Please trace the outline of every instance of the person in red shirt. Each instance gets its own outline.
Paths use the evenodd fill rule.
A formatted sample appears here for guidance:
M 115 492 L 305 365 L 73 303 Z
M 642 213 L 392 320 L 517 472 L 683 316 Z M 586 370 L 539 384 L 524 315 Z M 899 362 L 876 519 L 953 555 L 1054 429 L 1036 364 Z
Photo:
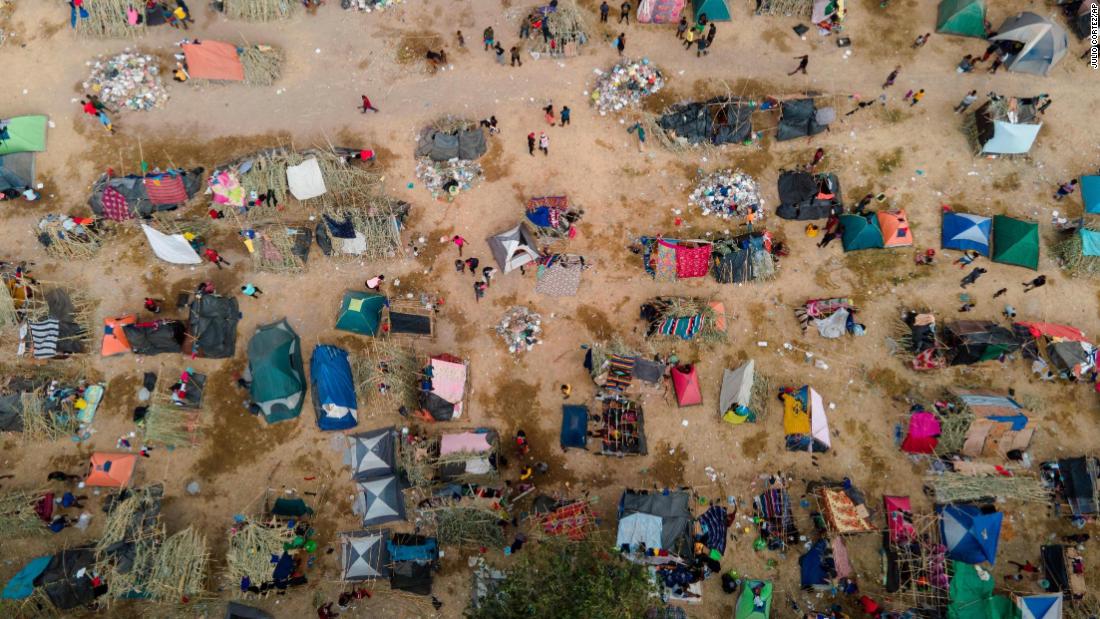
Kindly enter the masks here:
M 231 264 L 218 254 L 218 252 L 211 248 L 206 248 L 204 251 L 204 255 L 208 261 L 214 264 L 220 271 L 222 263 L 229 267 Z
M 368 96 L 364 94 L 365 95 L 361 95 L 361 113 L 365 113 L 369 110 L 373 110 L 376 113 L 380 111 L 378 108 L 374 107 L 370 100 Z
M 95 106 L 91 101 L 81 100 L 80 104 L 81 104 L 83 111 L 87 114 L 94 117 L 98 116 L 98 111 Z

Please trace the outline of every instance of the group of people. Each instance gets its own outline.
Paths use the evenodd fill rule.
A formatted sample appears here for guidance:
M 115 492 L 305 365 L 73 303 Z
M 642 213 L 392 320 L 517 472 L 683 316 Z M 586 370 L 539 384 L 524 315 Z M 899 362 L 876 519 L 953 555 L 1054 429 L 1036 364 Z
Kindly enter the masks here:
M 715 24 L 709 21 L 706 13 L 701 13 L 695 25 L 689 28 L 687 17 L 681 17 L 676 32 L 677 38 L 683 41 L 684 49 L 690 51 L 693 45 L 696 49 L 697 58 L 707 55 L 716 35 L 717 29 Z

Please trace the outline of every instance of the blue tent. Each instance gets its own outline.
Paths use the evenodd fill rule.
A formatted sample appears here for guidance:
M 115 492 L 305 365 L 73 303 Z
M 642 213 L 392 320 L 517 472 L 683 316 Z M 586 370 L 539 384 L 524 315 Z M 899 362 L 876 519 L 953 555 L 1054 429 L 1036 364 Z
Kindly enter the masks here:
M 1100 176 L 1093 175 L 1091 176 L 1082 176 L 1080 180 L 1082 201 L 1083 200 L 1085 213 L 1100 213 Z
M 347 352 L 340 348 L 329 345 L 320 345 L 314 349 L 310 363 L 310 370 L 313 402 L 317 417 L 317 422 L 320 429 L 326 431 L 346 430 L 354 427 L 358 424 L 356 394 Z
M 964 250 L 975 250 L 985 256 L 990 256 L 990 240 L 992 232 L 992 220 L 987 217 L 972 214 L 952 212 L 943 213 L 942 226 L 942 236 L 941 245 L 943 249 Z
M 1023 596 L 1017 597 L 1017 604 L 1020 611 L 1020 619 L 1062 619 L 1062 611 L 1063 593 L 1058 593 Z
M 943 543 L 947 546 L 947 557 L 964 563 L 975 564 L 986 562 L 991 564 L 995 563 L 1003 514 L 999 512 L 983 514 L 979 508 L 969 505 L 948 505 L 938 509 L 940 513 Z
M 440 555 L 436 538 L 423 538 L 419 536 L 404 536 L 409 538 L 405 544 L 400 538 L 396 542 L 392 539 L 385 541 L 392 562 L 413 561 L 436 561 Z
M 560 438 L 560 444 L 563 449 L 573 447 L 586 449 L 588 410 L 586 406 L 572 405 L 562 405 L 563 417 Z
M 802 588 L 808 588 L 830 584 L 825 564 L 825 555 L 829 543 L 823 539 L 817 541 L 808 551 L 799 558 L 799 562 Z
M 7 582 L 3 590 L 0 598 L 20 600 L 30 597 L 34 590 L 34 580 L 45 571 L 51 560 L 50 556 L 34 558 Z

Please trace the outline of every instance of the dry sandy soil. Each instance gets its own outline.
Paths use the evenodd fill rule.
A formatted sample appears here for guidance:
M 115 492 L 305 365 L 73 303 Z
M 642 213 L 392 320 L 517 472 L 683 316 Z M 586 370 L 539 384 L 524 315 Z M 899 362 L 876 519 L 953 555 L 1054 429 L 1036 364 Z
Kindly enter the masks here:
M 948 384 L 1011 388 L 1037 407 L 1033 459 L 1076 454 L 1095 445 L 1096 396 L 1085 386 L 1037 382 L 1020 361 L 917 375 L 887 354 L 885 341 L 900 306 L 920 303 L 953 318 L 961 272 L 945 261 L 918 273 L 908 250 L 843 255 L 839 242 L 822 251 L 802 235 L 802 224 L 769 217 L 766 225 L 787 238 L 793 250 L 774 283 L 722 287 L 706 279 L 664 284 L 650 280 L 626 248 L 636 234 L 674 233 L 687 236 L 727 227 L 686 208 L 695 171 L 736 166 L 757 176 L 771 211 L 779 169 L 805 163 L 820 145 L 850 198 L 881 190 L 909 213 L 919 247 L 938 247 L 940 206 L 1036 218 L 1048 243 L 1052 209 L 1080 213 L 1079 200 L 1051 201 L 1056 183 L 1096 168 L 1099 159 L 1091 91 L 1097 75 L 1078 59 L 1080 42 L 1049 77 L 955 73 L 957 58 L 985 48 L 978 40 L 936 36 L 920 51 L 908 46 L 914 36 L 934 29 L 935 1 L 899 0 L 883 11 L 876 0 L 853 0 L 845 32 L 853 39 L 852 57 L 812 31 L 803 41 L 791 32 L 795 19 L 750 16 L 750 3 L 735 2 L 733 23 L 720 23 L 713 52 L 701 60 L 679 48 L 671 27 L 629 26 L 627 53 L 647 56 L 671 78 L 663 103 L 715 92 L 721 79 L 745 94 L 790 94 L 808 89 L 872 98 L 895 63 L 904 67 L 887 106 L 847 117 L 816 139 L 698 153 L 639 152 L 621 117 L 599 116 L 585 101 L 595 70 L 614 63 L 610 29 L 599 32 L 581 56 L 563 62 L 526 60 L 522 68 L 498 67 L 476 42 L 489 24 L 509 48 L 525 4 L 515 0 L 417 0 L 385 13 L 353 14 L 330 2 L 315 15 L 269 25 L 230 22 L 193 0 L 197 23 L 188 35 L 281 45 L 288 55 L 284 77 L 273 87 L 177 85 L 163 110 L 119 114 L 117 135 L 109 137 L 73 103 L 92 58 L 134 46 L 166 55 L 183 33 L 161 28 L 139 41 L 81 41 L 68 28 L 64 2 L 20 0 L 3 27 L 17 33 L 0 48 L 0 117 L 45 112 L 55 124 L 39 164 L 46 191 L 42 201 L 4 206 L 0 258 L 31 260 L 40 278 L 82 285 L 98 299 L 96 318 L 139 310 L 143 296 L 167 298 L 209 276 L 225 291 L 250 280 L 267 292 L 260 300 L 244 299 L 237 358 L 227 361 L 124 357 L 85 360 L 110 383 L 91 441 L 28 444 L 16 436 L 2 436 L 0 473 L 13 474 L 4 489 L 39 487 L 48 469 L 80 470 L 92 449 L 113 449 L 117 438 L 133 429 L 129 418 L 142 371 L 155 370 L 166 376 L 190 365 L 213 376 L 197 445 L 141 460 L 138 481 L 165 483 L 168 530 L 192 524 L 207 534 L 217 565 L 232 514 L 254 512 L 266 488 L 317 492 L 317 527 L 326 545 L 338 531 L 357 528 L 350 510 L 351 483 L 330 436 L 319 432 L 308 409 L 299 420 L 268 427 L 242 410 L 231 376 L 244 365 L 245 344 L 257 325 L 286 316 L 310 350 L 317 342 L 362 343 L 331 330 L 340 293 L 383 271 L 395 291 L 415 288 L 446 297 L 436 340 L 423 349 L 455 352 L 473 360 L 469 423 L 495 426 L 506 436 L 521 426 L 533 439 L 535 454 L 554 467 L 542 489 L 567 493 L 591 489 L 608 528 L 622 488 L 686 484 L 705 497 L 752 496 L 760 475 L 783 468 L 799 480 L 850 475 L 877 506 L 881 493 L 911 494 L 923 510 L 922 464 L 910 461 L 893 445 L 894 428 L 907 414 L 906 395 L 927 402 Z M 44 212 L 85 213 L 88 186 L 107 166 L 133 172 L 141 154 L 154 165 L 212 165 L 261 146 L 329 143 L 370 146 L 379 151 L 388 192 L 413 204 L 409 237 L 429 239 L 421 258 L 378 264 L 339 264 L 317 256 L 303 277 L 253 273 L 227 222 L 216 238 L 232 269 L 184 268 L 158 263 L 135 229 L 124 229 L 93 261 L 63 262 L 49 258 L 35 240 L 31 227 Z M 662 345 L 657 348 L 700 363 L 705 405 L 679 411 L 668 393 L 646 399 L 649 457 L 614 461 L 557 449 L 561 382 L 574 384 L 573 402 L 585 402 L 595 392 L 583 369 L 581 344 L 616 337 L 641 345 L 638 304 L 657 293 L 721 298 L 729 312 L 730 341 L 722 346 Z M 532 273 L 497 277 L 485 299 L 475 305 L 469 279 L 453 272 L 454 248 L 437 242 L 456 233 L 472 240 L 471 254 L 490 259 L 483 239 L 519 219 L 525 197 L 563 192 L 588 213 L 570 249 L 593 262 L 577 298 L 536 297 Z M 829 401 L 834 448 L 815 469 L 806 456 L 784 452 L 779 406 L 759 425 L 728 427 L 715 414 L 720 371 L 750 355 L 775 384 L 811 384 Z M 412 152 L 417 128 L 446 112 L 480 119 L 495 114 L 503 128 L 486 159 L 487 180 L 452 203 L 435 202 L 415 180 Z M 1054 101 L 1030 160 L 974 159 L 951 108 L 970 88 L 1014 95 L 1052 94 Z M 990 297 L 1001 286 L 1022 318 L 1073 324 L 1091 334 L 1100 332 L 1095 284 L 1062 276 L 1045 248 L 1040 267 L 1051 283 L 1026 297 L 1019 284 L 1035 275 L 1021 268 L 984 263 L 989 272 L 974 288 L 976 318 L 998 318 L 1002 305 Z M 868 336 L 832 341 L 800 333 L 791 310 L 806 298 L 852 295 L 863 310 Z M 468 596 L 468 571 L 457 553 L 449 553 L 436 587 L 444 608 L 377 599 L 346 616 L 459 616 Z M 1009 504 L 1002 558 L 1035 559 L 1038 542 L 1068 527 L 1039 509 Z M 776 579 L 781 593 L 818 603 L 798 593 L 795 558 L 752 553 L 752 535 L 741 534 L 722 564 L 741 573 Z M 311 607 L 340 591 L 335 555 L 321 555 L 306 590 L 258 603 L 281 617 L 312 617 Z M 545 316 L 545 344 L 512 359 L 492 329 L 505 309 L 522 302 Z M 32 554 L 80 543 L 98 532 L 93 528 L 4 546 L 0 577 L 6 579 Z M 435 37 L 447 43 L 454 69 L 431 75 L 418 64 L 398 63 L 399 46 Z M 550 129 L 550 156 L 528 157 L 523 136 L 546 128 L 540 110 L 548 101 L 574 109 L 572 127 Z M 879 588 L 878 537 L 866 536 L 852 541 L 854 561 L 867 591 Z M 700 617 L 731 616 L 733 603 L 714 578 L 705 583 L 706 601 L 690 611 Z M 1050 11 L 1044 4 L 1013 0 L 989 4 L 994 25 L 1017 10 Z M 364 410 L 360 430 L 402 422 L 391 410 Z M 356 109 L 360 93 L 368 93 L 382 113 L 361 115 Z M 810 54 L 809 76 L 786 76 L 803 53 Z M 784 342 L 815 353 L 830 369 L 817 369 Z M 929 92 L 915 108 L 899 100 L 910 87 Z M 457 51 L 452 34 L 462 28 L 470 49 Z M 194 478 L 204 485 L 196 498 L 182 490 Z M 773 128 L 776 117 L 758 114 L 757 129 Z M 15 340 L 7 337 L 1 353 L 13 362 Z M 684 209 L 684 232 L 674 230 L 675 209 Z M 197 200 L 188 213 L 205 213 L 205 201 Z

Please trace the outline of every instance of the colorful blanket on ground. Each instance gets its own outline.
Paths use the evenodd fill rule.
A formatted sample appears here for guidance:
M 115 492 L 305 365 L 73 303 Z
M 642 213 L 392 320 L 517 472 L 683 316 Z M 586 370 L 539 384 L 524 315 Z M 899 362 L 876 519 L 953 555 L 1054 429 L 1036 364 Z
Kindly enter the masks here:
M 700 247 L 691 247 L 679 246 L 675 247 L 676 265 L 676 275 L 679 279 L 699 277 L 704 277 L 709 273 L 712 244 L 707 244 Z
M 213 202 L 217 204 L 239 207 L 244 206 L 244 188 L 242 187 L 236 174 L 228 171 L 216 171 L 208 180 L 208 185 L 213 194 Z
M 612 355 L 609 360 L 609 367 L 606 381 L 604 387 L 610 389 L 622 391 L 630 387 L 632 381 L 635 363 L 635 358 L 618 355 Z
M 155 205 L 176 205 L 186 203 L 188 198 L 182 178 L 177 174 L 171 173 L 147 176 L 144 181 L 146 190 L 150 200 Z
M 126 199 L 115 187 L 107 186 L 104 191 L 101 200 L 103 205 L 104 217 L 111 220 L 118 221 L 123 221 L 131 219 L 135 216 L 130 212 Z
M 658 240 L 656 250 L 656 261 L 654 267 L 655 279 L 659 281 L 675 281 L 677 277 L 676 245 L 663 240 Z
M 674 335 L 685 340 L 691 340 L 701 331 L 705 320 L 703 315 L 699 314 L 690 317 L 668 318 L 663 321 L 658 330 L 661 335 Z

